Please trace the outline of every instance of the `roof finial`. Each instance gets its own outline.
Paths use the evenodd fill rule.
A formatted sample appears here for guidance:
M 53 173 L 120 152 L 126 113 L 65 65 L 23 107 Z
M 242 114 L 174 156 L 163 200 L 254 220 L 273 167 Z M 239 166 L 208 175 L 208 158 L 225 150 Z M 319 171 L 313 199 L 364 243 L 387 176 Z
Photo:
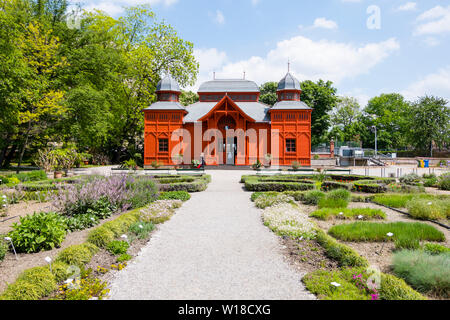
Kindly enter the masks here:
M 288 57 L 288 74 L 290 71 L 290 60 Z
M 244 81 L 246 77 L 246 72 L 244 69 L 243 76 Z
M 217 79 L 216 78 L 216 73 L 214 70 L 213 75 L 213 80 Z

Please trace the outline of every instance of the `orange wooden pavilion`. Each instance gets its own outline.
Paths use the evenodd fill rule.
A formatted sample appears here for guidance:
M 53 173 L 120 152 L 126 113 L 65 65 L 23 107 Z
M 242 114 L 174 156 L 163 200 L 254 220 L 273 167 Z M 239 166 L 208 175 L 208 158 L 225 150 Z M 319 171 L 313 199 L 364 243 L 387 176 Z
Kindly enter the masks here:
M 251 165 L 259 159 L 262 163 L 267 163 L 269 153 L 272 157 L 272 165 L 291 165 L 295 160 L 303 166 L 311 166 L 311 108 L 301 101 L 301 90 L 300 83 L 289 71 L 279 83 L 277 91 L 278 102 L 271 107 L 259 101 L 260 91 L 255 82 L 243 79 L 214 80 L 203 83 L 198 90 L 199 102 L 185 107 L 180 104 L 179 97 L 181 92 L 177 82 L 168 75 L 159 82 L 156 90 L 158 101 L 144 110 L 145 120 L 145 141 L 144 164 L 147 168 L 156 161 L 165 165 L 190 164 L 191 159 L 200 160 L 203 156 L 207 165 Z

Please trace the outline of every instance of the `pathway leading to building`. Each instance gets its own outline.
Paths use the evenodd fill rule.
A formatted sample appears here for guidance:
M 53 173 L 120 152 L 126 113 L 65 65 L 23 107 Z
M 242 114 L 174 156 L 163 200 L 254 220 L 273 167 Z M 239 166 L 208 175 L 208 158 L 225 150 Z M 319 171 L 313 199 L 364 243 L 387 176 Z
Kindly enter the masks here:
M 238 171 L 208 171 L 212 176 L 212 181 L 205 192 L 192 194 L 192 198 L 179 209 L 172 219 L 160 226 L 147 246 L 143 248 L 138 257 L 123 270 L 117 273 L 111 282 L 111 299 L 194 299 L 221 299 L 225 300 L 244 299 L 315 299 L 313 295 L 306 291 L 301 281 L 303 275 L 295 271 L 283 257 L 281 241 L 261 223 L 261 212 L 253 206 L 249 198 L 250 194 L 242 190 L 242 185 L 238 183 L 242 172 Z

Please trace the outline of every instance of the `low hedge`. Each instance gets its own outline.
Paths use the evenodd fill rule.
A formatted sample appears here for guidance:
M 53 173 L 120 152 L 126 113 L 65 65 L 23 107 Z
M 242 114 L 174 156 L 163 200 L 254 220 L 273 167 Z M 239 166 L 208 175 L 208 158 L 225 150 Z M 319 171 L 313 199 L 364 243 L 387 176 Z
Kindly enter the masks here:
M 387 191 L 387 187 L 385 185 L 376 183 L 359 182 L 355 182 L 354 184 L 353 182 L 352 190 L 354 191 L 366 193 L 383 193 Z
M 202 179 L 198 179 L 193 182 L 182 182 L 178 183 L 162 184 L 159 185 L 159 190 L 160 192 L 181 191 L 185 191 L 191 193 L 196 192 L 200 192 L 206 190 L 208 183 L 206 180 Z
M 279 192 L 288 191 L 299 191 L 312 190 L 315 186 L 312 184 L 303 183 L 289 182 L 261 182 L 253 180 L 246 180 L 245 187 L 247 191 L 252 191 L 256 192 L 261 191 L 275 191 Z
M 338 189 L 342 189 L 351 190 L 353 185 L 351 183 L 347 183 L 331 181 L 324 181 L 321 186 L 321 190 L 324 191 L 328 191 Z
M 189 193 L 185 191 L 170 191 L 168 192 L 163 192 L 158 196 L 158 200 L 175 200 L 188 201 L 191 197 Z
M 318 229 L 316 235 L 316 240 L 325 250 L 327 255 L 331 258 L 337 261 L 341 266 L 362 267 L 367 267 L 369 264 L 367 260 L 361 256 L 354 250 L 348 246 L 340 243 L 330 236 L 326 234 L 323 230 Z

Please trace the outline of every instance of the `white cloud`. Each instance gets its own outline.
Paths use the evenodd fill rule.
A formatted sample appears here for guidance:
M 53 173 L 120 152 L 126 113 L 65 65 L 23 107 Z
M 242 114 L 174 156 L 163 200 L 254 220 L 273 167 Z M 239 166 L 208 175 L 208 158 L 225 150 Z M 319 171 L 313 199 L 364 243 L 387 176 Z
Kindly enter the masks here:
M 225 17 L 222 12 L 223 11 L 218 10 L 217 9 L 215 14 L 214 14 L 210 12 L 209 15 L 212 20 L 216 23 L 221 25 L 225 24 Z
M 427 95 L 434 95 L 442 97 L 450 101 L 450 64 L 444 68 L 440 69 L 438 72 L 430 74 L 426 76 L 422 79 L 411 84 L 411 85 L 401 92 L 407 99 L 412 100 L 418 99 L 416 97 Z
M 417 3 L 415 2 L 408 2 L 403 5 L 399 6 L 397 9 L 397 11 L 413 11 L 417 10 Z
M 260 2 L 260 0 L 251 0 L 252 5 L 255 6 L 259 4 Z
M 332 20 L 329 20 L 325 18 L 316 18 L 313 25 L 314 28 L 337 29 L 338 27 L 338 26 L 336 22 Z
M 450 6 L 446 7 L 437 6 L 417 16 L 419 17 L 415 20 L 420 24 L 416 28 L 414 32 L 415 35 L 440 34 L 450 32 Z
M 288 58 L 291 63 L 291 71 L 301 80 L 309 79 L 313 80 L 324 79 L 338 83 L 344 79 L 357 77 L 368 72 L 394 52 L 398 50 L 400 46 L 396 39 L 392 38 L 385 41 L 357 46 L 352 44 L 325 40 L 315 41 L 302 36 L 298 36 L 277 43 L 276 47 L 265 56 L 253 56 L 241 61 L 228 61 L 226 53 L 213 49 L 196 49 L 196 55 L 200 64 L 200 73 L 197 87 L 205 80 L 211 79 L 212 67 L 216 72 L 218 78 L 242 78 L 242 72 L 246 70 L 247 78 L 261 84 L 267 81 L 277 81 L 286 74 Z

